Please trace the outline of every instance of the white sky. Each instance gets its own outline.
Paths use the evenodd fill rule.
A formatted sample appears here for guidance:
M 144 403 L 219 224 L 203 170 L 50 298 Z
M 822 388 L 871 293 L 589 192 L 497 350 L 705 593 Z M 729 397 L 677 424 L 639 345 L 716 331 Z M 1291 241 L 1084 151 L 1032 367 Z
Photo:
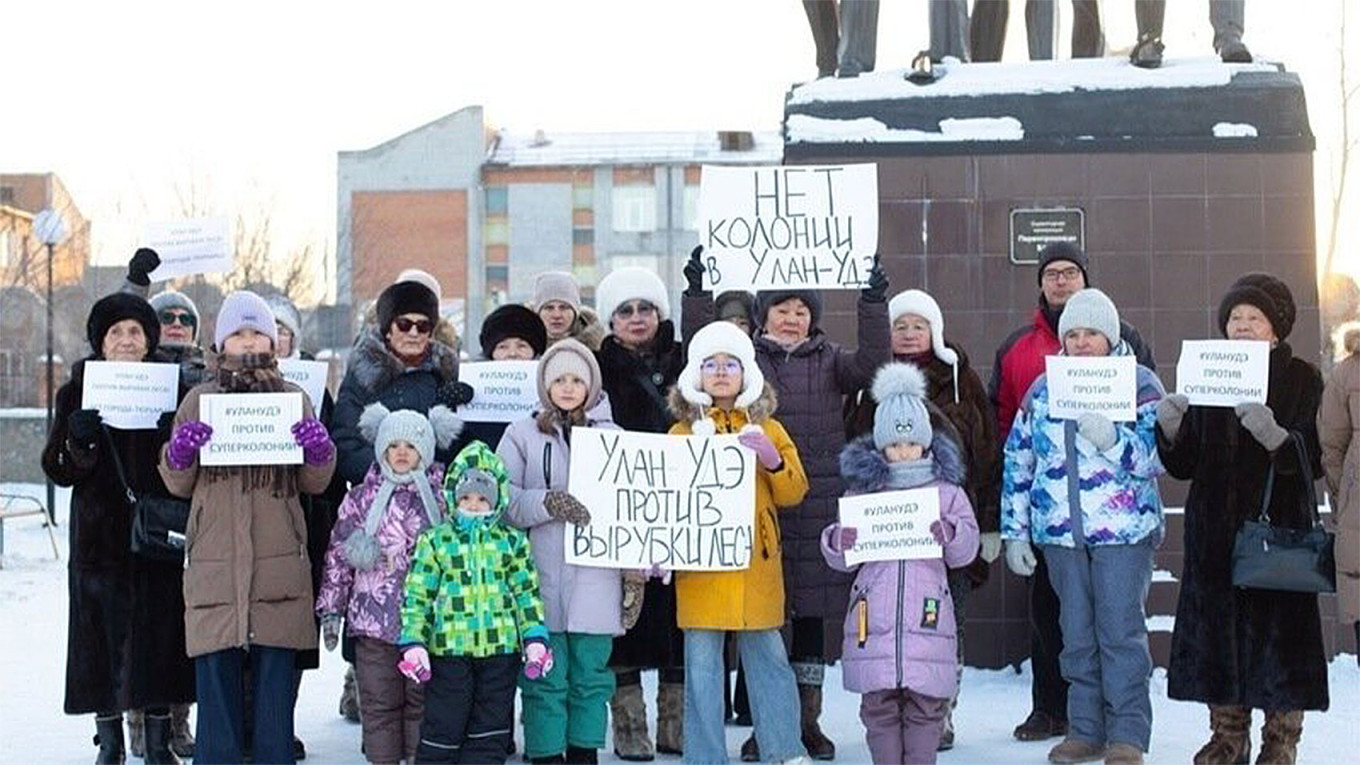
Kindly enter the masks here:
M 813 46 L 798 0 L 551 0 L 327 2 L 237 0 L 233 2 L 80 2 L 10 3 L 0 15 L 0 59 L 8 86 L 0 111 L 0 171 L 57 171 L 94 224 L 96 262 L 122 262 L 134 247 L 142 219 L 175 216 L 175 188 L 205 187 L 219 214 L 252 216 L 269 207 L 284 247 L 306 240 L 335 240 L 335 152 L 366 148 L 468 104 L 483 104 L 491 125 L 520 130 L 778 129 L 787 86 L 814 76 Z M 1318 244 L 1323 247 L 1339 124 L 1338 72 L 1340 0 L 1248 0 L 1245 40 L 1254 53 L 1284 63 L 1304 79 L 1317 147 Z M 883 0 L 879 23 L 878 69 L 903 67 L 927 42 L 925 0 Z M 1207 0 L 1170 0 L 1166 20 L 1168 57 L 1212 54 Z M 1127 48 L 1136 36 L 1132 0 L 1103 0 L 1102 14 L 1111 48 Z M 1022 1 L 1012 0 L 1006 61 L 1025 56 Z M 1350 217 L 1342 256 L 1345 269 L 1360 274 L 1360 237 L 1354 215 Z M 1360 83 L 1359 4 L 1350 13 L 1352 69 Z M 1061 56 L 1067 56 L 1070 3 L 1059 1 Z

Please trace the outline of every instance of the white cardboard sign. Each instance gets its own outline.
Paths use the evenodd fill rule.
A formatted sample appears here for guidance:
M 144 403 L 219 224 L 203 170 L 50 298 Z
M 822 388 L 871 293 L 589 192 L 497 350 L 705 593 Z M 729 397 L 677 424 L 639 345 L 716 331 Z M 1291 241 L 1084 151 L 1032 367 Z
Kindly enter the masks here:
M 149 222 L 144 227 L 143 246 L 155 249 L 162 263 L 149 277 L 154 282 L 190 275 L 228 272 L 234 268 L 234 250 L 229 219 L 221 217 Z
M 878 201 L 876 163 L 836 166 L 729 167 L 705 165 L 702 169 L 698 210 L 700 240 L 704 248 L 704 285 L 716 295 L 730 289 L 852 289 L 865 287 L 878 245 Z
M 200 416 L 212 429 L 211 439 L 200 453 L 200 464 L 206 466 L 301 464 L 303 456 L 301 447 L 296 444 L 290 428 L 303 417 L 303 394 L 298 392 L 276 393 L 203 394 L 200 398 Z
M 932 487 L 843 497 L 839 501 L 839 519 L 842 526 L 856 527 L 857 535 L 855 545 L 845 553 L 846 564 L 853 565 L 873 561 L 935 559 L 943 557 L 943 549 L 930 531 L 931 524 L 940 519 L 940 501 L 938 488 Z
M 755 460 L 753 451 L 738 444 L 736 436 L 687 437 L 578 427 L 573 429 L 568 488 L 591 512 L 591 522 L 587 527 L 569 525 L 564 539 L 567 563 L 604 568 L 648 569 L 655 565 L 668 570 L 732 570 L 748 568 L 752 549 L 755 500 Z
M 300 359 L 278 359 L 278 366 L 284 379 L 297 385 L 307 394 L 314 411 L 320 413 L 323 403 L 330 366 L 325 362 Z
M 1233 340 L 1183 341 L 1181 354 L 1177 366 L 1177 392 L 1187 396 L 1191 405 L 1217 407 L 1231 407 L 1244 402 L 1265 403 L 1268 391 L 1270 345 L 1265 341 Z
M 537 361 L 490 361 L 465 364 L 460 366 L 460 379 L 474 389 L 473 400 L 459 407 L 459 414 L 464 420 L 472 422 L 512 422 L 532 414 L 539 405 L 537 385 Z
M 1046 369 L 1049 394 L 1049 415 L 1057 419 L 1074 420 L 1084 413 L 1091 412 L 1101 414 L 1115 422 L 1135 421 L 1137 386 L 1136 359 L 1132 356 L 1075 357 L 1055 355 L 1046 357 Z
M 177 364 L 161 363 L 90 361 L 85 364 L 82 392 L 82 407 L 99 410 L 103 422 L 110 427 L 127 430 L 155 428 L 161 415 L 177 408 L 180 369 Z

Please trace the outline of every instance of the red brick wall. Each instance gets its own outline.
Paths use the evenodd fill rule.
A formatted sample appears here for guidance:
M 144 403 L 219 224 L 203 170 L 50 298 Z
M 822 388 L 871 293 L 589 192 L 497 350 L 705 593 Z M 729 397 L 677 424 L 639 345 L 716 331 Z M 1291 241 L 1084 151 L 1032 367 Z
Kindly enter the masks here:
M 351 221 L 353 264 L 353 299 L 358 302 L 374 298 L 405 268 L 419 268 L 427 271 L 440 280 L 444 300 L 467 296 L 467 190 L 429 190 L 425 191 L 366 191 L 353 193 L 351 205 Z

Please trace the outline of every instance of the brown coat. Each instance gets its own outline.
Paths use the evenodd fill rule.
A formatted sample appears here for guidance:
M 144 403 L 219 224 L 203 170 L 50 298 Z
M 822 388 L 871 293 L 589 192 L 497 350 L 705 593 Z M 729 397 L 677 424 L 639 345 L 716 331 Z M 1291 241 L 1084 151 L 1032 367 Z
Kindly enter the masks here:
M 1335 366 L 1327 381 L 1318 415 L 1318 429 L 1322 455 L 1321 459 L 1331 500 L 1336 528 L 1337 597 L 1341 621 L 1349 624 L 1360 620 L 1360 348 L 1354 348 L 1350 356 Z
M 233 470 L 229 468 L 200 468 L 197 462 L 181 472 L 168 467 L 163 447 L 159 470 L 170 493 L 192 500 L 188 524 L 184 594 L 187 655 L 194 657 L 226 649 L 256 645 L 304 650 L 317 648 L 306 526 L 299 496 L 275 497 L 269 488 L 247 491 L 240 470 L 217 481 L 199 481 L 200 470 Z M 334 455 L 326 464 L 295 467 L 298 492 L 317 495 L 326 489 L 335 467 Z M 214 380 L 200 385 L 188 393 L 176 413 L 175 424 L 199 419 L 199 397 L 204 394 L 224 392 Z M 315 417 L 309 401 L 303 396 L 304 418 Z M 287 382 L 286 390 L 301 392 L 297 386 Z

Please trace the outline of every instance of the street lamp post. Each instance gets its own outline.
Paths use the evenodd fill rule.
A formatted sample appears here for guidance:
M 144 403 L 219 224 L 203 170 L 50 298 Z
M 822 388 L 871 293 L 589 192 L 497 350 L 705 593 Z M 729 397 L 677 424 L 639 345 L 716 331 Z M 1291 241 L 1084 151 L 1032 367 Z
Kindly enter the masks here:
M 46 424 L 48 433 L 52 433 L 54 410 L 54 391 L 55 387 L 54 372 L 54 270 L 55 248 L 66 237 L 65 225 L 59 213 L 49 207 L 35 217 L 33 226 L 36 234 L 46 247 L 47 254 L 46 307 Z M 46 483 L 46 507 L 50 523 L 56 526 L 55 513 L 55 487 L 49 476 Z

